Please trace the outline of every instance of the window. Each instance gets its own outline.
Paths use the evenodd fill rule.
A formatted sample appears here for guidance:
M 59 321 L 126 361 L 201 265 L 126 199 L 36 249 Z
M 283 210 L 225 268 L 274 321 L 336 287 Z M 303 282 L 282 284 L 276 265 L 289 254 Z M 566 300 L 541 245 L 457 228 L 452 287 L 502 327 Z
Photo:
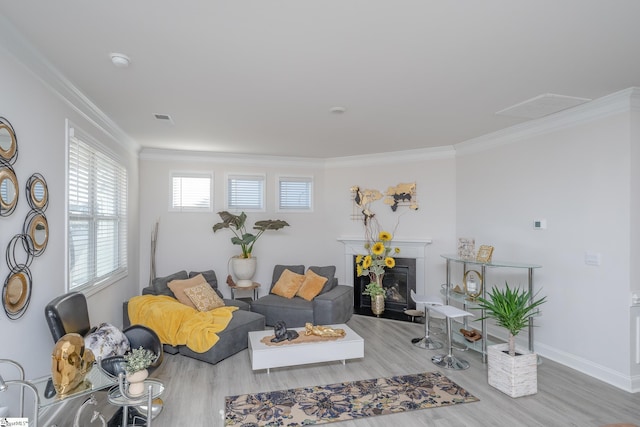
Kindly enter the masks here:
M 170 211 L 212 212 L 211 195 L 212 181 L 212 175 L 207 173 L 171 172 L 171 198 Z
M 264 176 L 258 175 L 229 175 L 227 178 L 227 208 L 230 210 L 245 210 L 264 211 L 265 207 L 264 202 L 264 194 L 265 180 Z
M 311 177 L 278 177 L 278 207 L 280 211 L 312 211 L 312 185 L 313 181 Z
M 68 255 L 69 289 L 80 290 L 109 284 L 126 275 L 127 271 L 127 170 L 103 149 L 101 145 L 80 129 L 69 126 L 68 133 L 68 174 L 67 178 L 68 196 Z

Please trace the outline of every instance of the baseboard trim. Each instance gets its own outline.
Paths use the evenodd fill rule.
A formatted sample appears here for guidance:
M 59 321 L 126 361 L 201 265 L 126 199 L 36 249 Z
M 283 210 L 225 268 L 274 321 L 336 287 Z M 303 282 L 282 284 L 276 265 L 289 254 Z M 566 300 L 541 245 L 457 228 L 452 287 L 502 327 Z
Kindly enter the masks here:
M 633 377 L 627 376 L 620 372 L 612 370 L 612 369 L 574 355 L 540 343 L 536 343 L 535 348 L 536 353 L 541 356 L 602 381 L 615 387 L 631 393 L 635 393 L 640 391 L 640 376 Z

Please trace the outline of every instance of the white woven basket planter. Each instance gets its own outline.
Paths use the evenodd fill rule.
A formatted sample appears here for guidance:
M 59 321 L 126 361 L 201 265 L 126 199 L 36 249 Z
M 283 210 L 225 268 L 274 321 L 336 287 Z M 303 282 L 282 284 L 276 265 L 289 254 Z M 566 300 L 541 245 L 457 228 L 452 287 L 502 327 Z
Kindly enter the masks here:
M 520 397 L 537 393 L 537 355 L 526 350 L 516 348 L 516 352 L 521 354 L 515 357 L 508 355 L 508 343 L 489 346 L 487 350 L 488 358 L 488 383 L 499 390 L 511 397 Z

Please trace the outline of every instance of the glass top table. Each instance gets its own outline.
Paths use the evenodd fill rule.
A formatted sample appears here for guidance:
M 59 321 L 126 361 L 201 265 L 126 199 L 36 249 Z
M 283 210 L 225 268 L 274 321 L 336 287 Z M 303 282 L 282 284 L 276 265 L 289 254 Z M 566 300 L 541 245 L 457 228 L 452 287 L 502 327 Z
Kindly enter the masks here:
M 117 384 L 116 380 L 106 375 L 95 363 L 91 370 L 87 373 L 83 382 L 71 392 L 61 396 L 57 394 L 50 376 L 40 378 L 30 381 L 37 388 L 39 398 L 40 408 L 42 408 L 56 404 L 68 399 L 80 397 L 113 386 Z
M 440 256 L 450 261 L 470 264 L 481 265 L 487 267 L 499 267 L 522 268 L 530 269 L 537 268 L 541 268 L 541 265 L 525 263 L 517 262 L 505 261 L 493 260 L 490 262 L 479 262 L 472 258 L 471 259 L 459 257 L 458 255 L 452 254 L 445 254 Z

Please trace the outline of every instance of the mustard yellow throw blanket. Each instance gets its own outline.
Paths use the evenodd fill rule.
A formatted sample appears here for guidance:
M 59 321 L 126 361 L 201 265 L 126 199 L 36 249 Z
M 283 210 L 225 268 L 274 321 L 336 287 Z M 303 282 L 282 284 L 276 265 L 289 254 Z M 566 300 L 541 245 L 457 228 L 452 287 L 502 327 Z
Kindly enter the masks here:
M 202 312 L 181 303 L 172 297 L 161 295 L 144 295 L 131 298 L 128 305 L 128 314 L 132 324 L 141 324 L 150 328 L 156 332 L 162 342 L 173 346 L 185 345 L 195 352 L 202 353 L 206 352 L 218 342 L 219 338 L 217 334 L 225 329 L 232 318 L 232 312 L 238 309 L 238 307 L 227 306 L 216 308 L 207 312 Z

